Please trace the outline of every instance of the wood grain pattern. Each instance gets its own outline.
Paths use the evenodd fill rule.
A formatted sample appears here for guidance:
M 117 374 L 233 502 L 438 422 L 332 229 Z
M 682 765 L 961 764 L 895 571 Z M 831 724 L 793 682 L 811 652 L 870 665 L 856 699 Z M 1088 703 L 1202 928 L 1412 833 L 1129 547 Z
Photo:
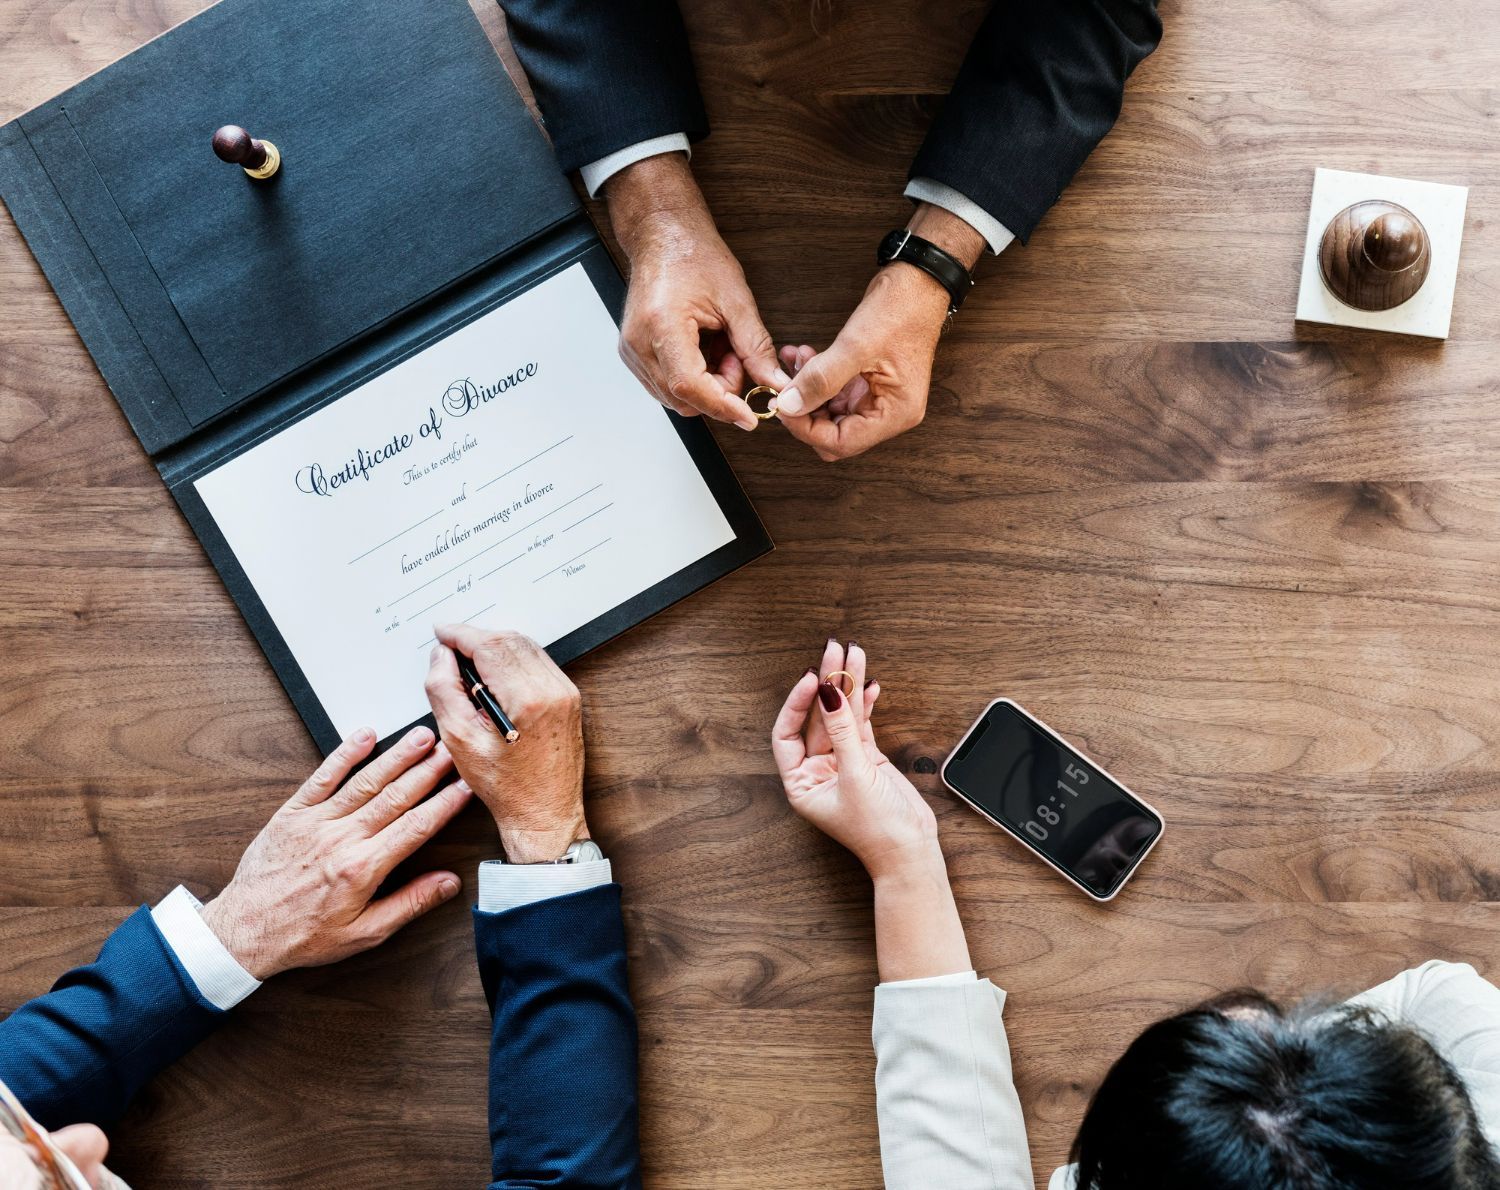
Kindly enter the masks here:
M 1148 1020 L 1229 986 L 1350 992 L 1436 954 L 1492 968 L 1500 941 L 1500 632 L 1499 248 L 1488 230 L 1500 211 L 1500 11 L 1495 0 L 1455 0 L 1429 12 L 1373 0 L 1163 0 L 1166 42 L 1135 76 L 1121 122 L 1026 247 L 981 265 L 981 282 L 941 349 L 926 424 L 872 456 L 828 468 L 774 429 L 719 436 L 780 546 L 775 554 L 583 661 L 573 671 L 588 699 L 590 815 L 626 883 L 633 984 L 641 1015 L 644 1150 L 651 1187 L 870 1187 L 880 1183 L 868 1024 L 874 967 L 868 886 L 847 855 L 789 815 L 770 769 L 765 734 L 781 693 L 831 632 L 865 643 L 884 686 L 882 735 L 935 805 L 977 964 L 1011 992 L 1006 1014 L 1039 1177 L 1062 1159 L 1087 1096 L 1124 1042 Z M 0 223 L 0 738 L 0 1012 L 41 991 L 130 911 L 180 880 L 205 897 L 226 881 L 246 840 L 317 759 L 299 722 L 8 219 Z M 483 1184 L 486 1020 L 464 905 L 452 904 L 370 955 L 274 981 L 215 1038 L 153 1086 L 118 1132 L 118 1166 L 136 1184 L 160 1188 Z M 874 242 L 903 216 L 903 173 L 985 3 L 684 0 L 715 134 L 694 153 L 698 175 L 779 339 L 825 344 L 864 286 Z M 1090 905 L 948 797 L 916 762 L 943 756 L 985 699 L 1003 691 L 1036 710 L 1163 808 L 1170 831 L 1129 891 L 1111 907 Z M 1316 164 L 1471 185 L 1452 340 L 1438 345 L 1293 324 L 1296 278 Z M 0 0 L 0 118 L 10 118 L 194 13 L 202 0 Z M 482 815 L 469 810 L 421 858 L 467 873 L 495 847 Z M 473 2 L 515 77 L 497 9 Z

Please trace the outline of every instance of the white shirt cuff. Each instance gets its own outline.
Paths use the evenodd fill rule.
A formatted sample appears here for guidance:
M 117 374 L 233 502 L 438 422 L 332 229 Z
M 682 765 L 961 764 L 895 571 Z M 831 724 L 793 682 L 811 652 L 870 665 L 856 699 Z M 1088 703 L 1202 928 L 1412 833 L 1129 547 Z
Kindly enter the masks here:
M 153 922 L 204 998 L 220 1010 L 229 1011 L 261 986 L 235 959 L 203 919 L 199 900 L 183 886 L 178 886 L 151 910 Z
M 980 233 L 993 253 L 999 255 L 1015 238 L 1014 234 L 965 195 L 944 184 L 928 178 L 917 177 L 910 180 L 904 192 L 906 198 L 940 207 L 962 219 Z
M 639 142 L 615 151 L 596 161 L 582 166 L 580 173 L 589 197 L 596 197 L 599 190 L 610 177 L 626 167 L 646 158 L 671 152 L 683 152 L 691 159 L 691 146 L 685 133 L 674 133 Z
M 488 913 L 499 913 L 547 899 L 610 883 L 612 876 L 610 860 L 602 859 L 574 864 L 509 865 L 499 861 L 485 861 L 480 864 L 478 874 L 478 910 Z
M 936 976 L 897 981 L 884 982 L 878 986 L 885 987 L 910 988 L 966 984 L 977 981 L 977 974 L 973 969 L 965 972 L 960 972 Z

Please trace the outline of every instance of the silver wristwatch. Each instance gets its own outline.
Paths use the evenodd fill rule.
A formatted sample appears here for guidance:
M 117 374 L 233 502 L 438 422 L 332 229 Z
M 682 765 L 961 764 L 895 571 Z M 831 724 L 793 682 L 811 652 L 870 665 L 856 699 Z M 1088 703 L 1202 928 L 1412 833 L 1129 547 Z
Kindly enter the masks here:
M 539 861 L 534 865 L 520 865 L 522 866 L 567 865 L 600 861 L 604 858 L 601 848 L 591 839 L 585 838 L 577 840 L 570 845 L 561 857 L 555 860 Z

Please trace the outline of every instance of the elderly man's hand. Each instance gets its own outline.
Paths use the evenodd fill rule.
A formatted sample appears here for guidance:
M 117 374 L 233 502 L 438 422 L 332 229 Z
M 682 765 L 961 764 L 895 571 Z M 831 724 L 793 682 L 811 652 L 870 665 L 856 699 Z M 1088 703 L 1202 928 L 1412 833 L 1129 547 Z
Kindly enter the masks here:
M 289 969 L 331 963 L 378 945 L 401 927 L 457 894 L 461 879 L 451 871 L 429 871 L 381 898 L 374 895 L 391 871 L 433 837 L 466 804 L 470 791 L 461 781 L 432 793 L 452 768 L 451 755 L 428 728 L 418 727 L 351 778 L 350 773 L 374 749 L 375 735 L 367 729 L 350 736 L 274 815 L 247 850 L 228 886 L 202 910 L 204 919 L 244 969 L 260 980 Z
M 811 446 L 824 462 L 851 457 L 918 425 L 925 415 L 934 357 L 951 298 L 935 278 L 903 261 L 880 268 L 869 284 L 863 298 L 833 343 L 820 354 L 808 346 L 782 348 L 781 360 L 796 376 L 776 402 L 778 414 L 791 434 Z M 921 203 L 909 224 L 912 231 L 950 252 L 972 270 L 984 247 L 983 239 L 970 225 L 946 211 Z
M 460 773 L 494 815 L 507 859 L 513 863 L 543 862 L 560 858 L 572 842 L 589 836 L 583 809 L 584 756 L 581 699 L 576 687 L 536 642 L 519 633 L 487 631 L 463 624 L 439 626 L 425 688 L 440 730 Z M 474 707 L 458 669 L 455 650 L 471 658 L 480 677 L 521 733 L 516 743 L 508 743 L 486 714 Z
M 778 366 L 773 343 L 759 315 L 741 267 L 720 236 L 683 153 L 668 153 L 637 162 L 610 178 L 604 187 L 616 236 L 630 260 L 630 279 L 620 342 L 621 357 L 651 394 L 679 414 L 694 416 L 700 413 L 753 431 L 757 419 L 740 395 L 748 375 L 754 383 L 782 388 L 790 379 Z

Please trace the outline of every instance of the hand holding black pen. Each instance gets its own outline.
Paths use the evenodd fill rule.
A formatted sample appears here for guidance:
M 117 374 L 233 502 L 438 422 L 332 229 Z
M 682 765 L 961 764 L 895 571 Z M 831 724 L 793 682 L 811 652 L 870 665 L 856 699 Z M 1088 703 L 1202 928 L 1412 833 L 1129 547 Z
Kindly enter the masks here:
M 435 625 L 436 639 L 425 684 L 439 732 L 460 774 L 493 815 L 507 861 L 516 864 L 554 862 L 589 833 L 583 809 L 584 756 L 582 699 L 578 689 L 538 643 L 518 633 L 460 624 Z M 514 725 L 499 707 L 502 702 L 525 729 L 523 738 L 508 744 L 504 724 Z M 487 710 L 480 695 L 488 694 L 496 706 Z
M 460 653 L 455 653 L 458 667 L 471 699 L 483 710 L 508 743 L 515 743 L 519 738 L 519 730 L 484 683 L 470 658 Z

